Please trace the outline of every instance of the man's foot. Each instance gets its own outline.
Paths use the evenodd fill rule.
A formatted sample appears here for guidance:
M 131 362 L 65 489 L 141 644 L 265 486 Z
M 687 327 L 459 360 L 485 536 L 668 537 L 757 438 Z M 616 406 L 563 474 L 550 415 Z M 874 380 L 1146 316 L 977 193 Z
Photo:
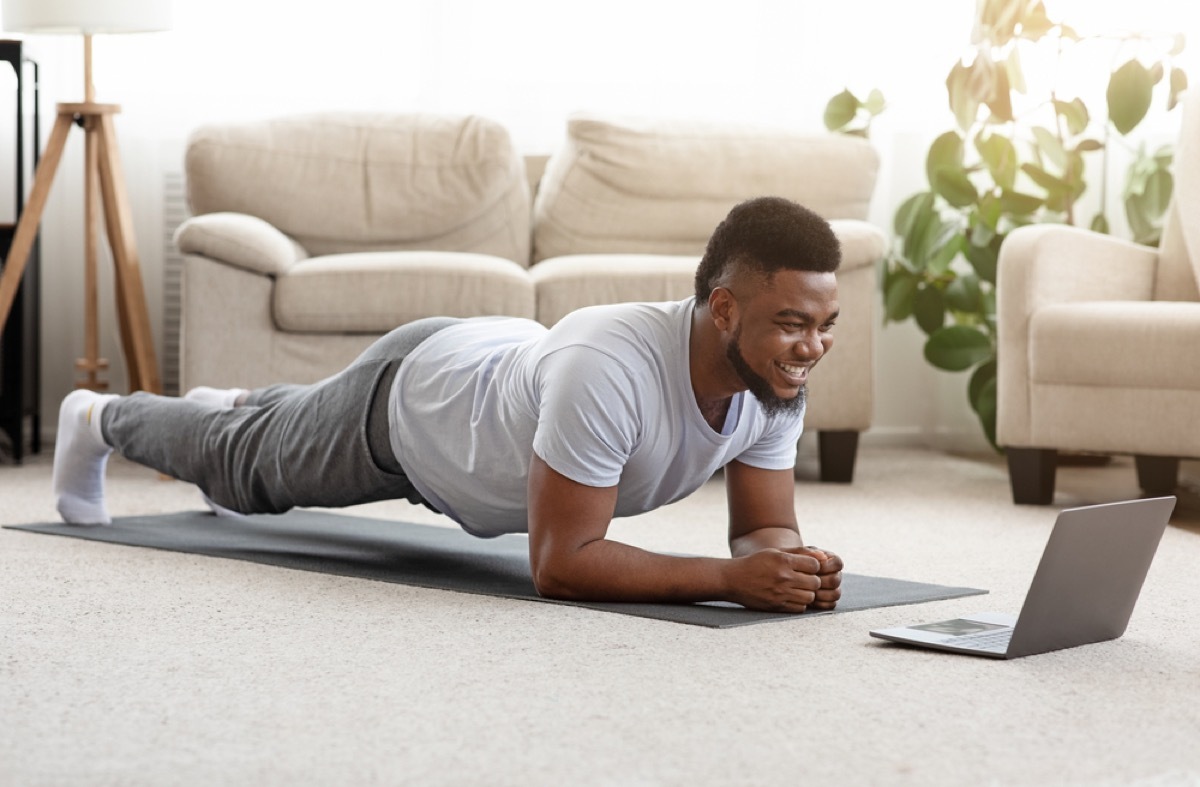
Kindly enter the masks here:
M 108 402 L 119 397 L 81 389 L 73 392 L 63 399 L 60 409 L 53 464 L 53 488 L 57 509 L 66 523 L 84 525 L 104 525 L 111 524 L 104 497 L 106 463 L 113 449 L 105 443 L 100 428 L 101 411 Z
M 226 389 L 220 389 L 204 386 L 198 386 L 191 389 L 185 394 L 184 398 L 214 407 L 228 409 L 238 406 L 239 400 L 248 390 L 240 388 Z M 211 500 L 207 494 L 200 490 L 202 498 L 206 505 L 218 516 L 233 518 L 240 518 L 244 515 L 218 504 Z

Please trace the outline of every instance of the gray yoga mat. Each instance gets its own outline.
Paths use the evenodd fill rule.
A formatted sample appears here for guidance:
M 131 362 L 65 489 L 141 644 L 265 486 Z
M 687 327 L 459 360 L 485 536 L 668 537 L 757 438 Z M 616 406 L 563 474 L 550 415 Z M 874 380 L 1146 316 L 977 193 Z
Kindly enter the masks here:
M 7 526 L 12 529 L 248 561 L 296 569 L 454 591 L 564 604 L 667 621 L 721 628 L 834 613 L 776 613 L 756 611 L 721 602 L 680 604 L 566 602 L 543 599 L 537 595 L 529 572 L 527 536 L 508 535 L 486 540 L 473 537 L 458 529 L 343 515 L 320 511 L 294 510 L 286 514 L 226 518 L 199 511 L 115 519 L 110 527 L 87 527 L 53 523 Z M 981 589 L 946 586 L 844 573 L 842 598 L 835 612 L 917 603 L 987 593 Z

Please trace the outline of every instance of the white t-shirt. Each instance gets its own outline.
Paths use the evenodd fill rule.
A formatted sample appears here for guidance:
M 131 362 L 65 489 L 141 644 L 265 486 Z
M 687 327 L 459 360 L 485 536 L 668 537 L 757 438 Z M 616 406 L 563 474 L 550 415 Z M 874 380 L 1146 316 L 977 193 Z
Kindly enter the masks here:
M 433 505 L 474 535 L 485 537 L 527 530 L 527 481 L 531 455 L 536 452 L 552 469 L 579 483 L 597 487 L 618 486 L 615 517 L 636 515 L 680 499 L 702 486 L 716 470 L 734 459 L 767 470 L 794 467 L 804 412 L 767 416 L 750 393 L 735 395 L 722 433 L 718 434 L 704 421 L 691 386 L 689 348 L 694 298 L 677 302 L 626 304 L 591 307 L 571 313 L 549 330 L 534 321 L 516 318 L 475 318 L 442 330 L 420 344 L 401 364 L 390 393 L 389 416 L 392 449 L 415 487 Z

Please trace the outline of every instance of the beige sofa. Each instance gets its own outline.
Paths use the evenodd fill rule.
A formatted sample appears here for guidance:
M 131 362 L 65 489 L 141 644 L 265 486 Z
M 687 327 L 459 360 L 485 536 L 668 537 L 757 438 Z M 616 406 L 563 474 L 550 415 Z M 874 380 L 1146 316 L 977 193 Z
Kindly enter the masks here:
M 1149 495 L 1168 494 L 1176 488 L 1180 458 L 1200 458 L 1200 291 L 1200 148 L 1200 97 L 1197 93 L 1185 106 L 1183 132 L 1175 160 L 1175 190 L 1158 250 L 1082 229 L 1058 225 L 1029 226 L 1011 232 L 1001 249 L 998 271 L 998 443 L 1006 449 L 1014 502 L 1045 505 L 1053 501 L 1058 451 L 1134 454 L 1139 485 Z
M 428 316 L 517 315 L 552 324 L 574 308 L 601 303 L 679 299 L 691 294 L 694 268 L 714 227 L 737 201 L 764 194 L 787 195 L 830 219 L 843 245 L 837 348 L 812 377 L 807 429 L 818 431 L 823 479 L 851 481 L 858 434 L 871 425 L 875 275 L 887 241 L 882 232 L 865 221 L 879 162 L 874 149 L 862 139 L 740 127 L 575 117 L 568 122 L 565 142 L 548 158 L 520 156 L 503 127 L 482 117 L 338 113 L 200 128 L 189 139 L 184 166 L 191 217 L 175 235 L 183 257 L 181 385 L 245 386 L 317 380 L 340 369 L 375 338 L 399 324 Z

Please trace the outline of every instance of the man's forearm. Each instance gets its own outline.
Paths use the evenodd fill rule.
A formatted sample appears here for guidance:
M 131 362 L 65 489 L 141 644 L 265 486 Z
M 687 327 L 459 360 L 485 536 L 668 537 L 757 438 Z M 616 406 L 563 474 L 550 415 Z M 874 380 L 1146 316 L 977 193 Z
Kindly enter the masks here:
M 805 546 L 799 532 L 789 527 L 762 527 L 730 540 L 731 553 L 735 558 L 766 549 L 789 549 Z
M 725 572 L 729 559 L 698 557 L 679 557 L 660 554 L 606 539 L 600 539 L 586 544 L 568 555 L 559 555 L 550 561 L 539 561 L 534 567 L 534 580 L 539 593 L 546 597 L 576 600 L 598 600 L 620 602 L 656 602 L 679 603 L 731 599 Z

